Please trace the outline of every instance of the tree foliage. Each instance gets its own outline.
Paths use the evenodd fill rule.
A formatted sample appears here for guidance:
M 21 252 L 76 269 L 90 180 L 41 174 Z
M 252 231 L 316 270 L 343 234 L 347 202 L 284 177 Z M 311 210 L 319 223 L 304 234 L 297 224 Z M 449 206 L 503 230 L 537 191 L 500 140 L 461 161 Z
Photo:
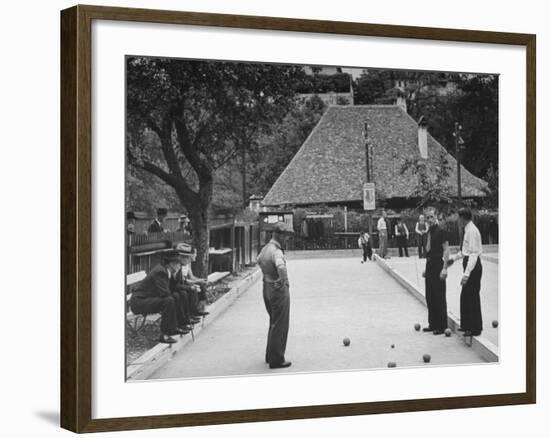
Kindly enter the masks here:
M 249 170 L 251 176 L 250 187 L 251 193 L 265 195 L 269 190 L 300 148 L 322 116 L 326 108 L 324 103 L 318 96 L 314 95 L 302 105 L 296 105 L 284 118 L 281 122 L 272 127 L 272 131 L 258 139 L 258 147 L 251 155 L 251 166 Z
M 290 106 L 294 105 L 294 92 L 297 82 L 304 74 L 302 68 L 297 66 L 184 60 L 165 58 L 127 57 L 127 152 L 129 165 L 148 172 L 173 189 L 182 205 L 189 213 L 194 231 L 194 242 L 197 248 L 198 275 L 206 275 L 209 240 L 208 216 L 212 203 L 215 173 L 235 157 L 251 138 L 269 129 L 272 123 L 282 119 Z
M 368 69 L 354 83 L 354 98 L 356 104 L 393 104 L 398 95 L 406 97 L 408 113 L 417 120 L 423 115 L 429 123 L 429 131 L 448 151 L 452 156 L 456 155 L 453 135 L 455 121 L 463 126 L 462 135 L 465 143 L 462 153 L 462 164 L 475 175 L 483 178 L 491 165 L 498 173 L 498 76 L 494 75 L 430 72 L 387 70 L 374 70 Z
M 421 208 L 430 205 L 440 205 L 452 203 L 452 194 L 449 179 L 451 168 L 445 152 L 441 152 L 438 158 L 437 163 L 433 170 L 428 169 L 427 161 L 423 159 L 407 159 L 402 166 L 400 174 L 410 171 L 417 179 L 417 184 L 409 197 L 418 199 L 417 206 Z

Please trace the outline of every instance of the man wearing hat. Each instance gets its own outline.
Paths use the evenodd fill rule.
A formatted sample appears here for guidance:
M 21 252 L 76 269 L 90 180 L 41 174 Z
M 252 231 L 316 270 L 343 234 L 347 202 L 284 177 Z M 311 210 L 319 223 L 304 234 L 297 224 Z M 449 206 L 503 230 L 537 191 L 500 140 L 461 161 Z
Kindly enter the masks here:
M 159 342 L 171 344 L 177 342 L 170 336 L 178 334 L 185 334 L 189 331 L 184 325 L 184 319 L 181 313 L 181 307 L 177 297 L 172 292 L 170 288 L 170 278 L 174 276 L 181 268 L 180 254 L 176 250 L 171 250 L 164 253 L 162 262 L 154 267 L 144 279 L 136 287 L 132 295 L 130 302 L 130 307 L 133 313 L 137 315 L 143 315 L 161 313 L 161 331 Z
M 285 355 L 289 326 L 289 315 L 290 307 L 289 284 L 284 253 L 285 243 L 289 234 L 293 232 L 292 228 L 283 222 L 278 222 L 274 227 L 271 240 L 264 246 L 257 258 L 257 262 L 263 272 L 263 294 L 264 302 L 269 318 L 269 326 L 265 360 L 271 369 L 291 367 L 291 362 L 285 360 Z
M 199 310 L 200 293 L 200 284 L 204 282 L 200 279 L 196 279 L 200 282 L 195 284 L 191 278 L 192 274 L 190 265 L 195 255 L 190 246 L 185 244 L 180 244 L 176 249 L 180 255 L 181 268 L 170 280 L 170 288 L 179 299 L 183 314 L 183 321 L 186 325 L 198 323 L 201 317 L 210 313 Z
M 133 211 L 128 211 L 126 215 L 127 223 L 127 233 L 130 234 L 134 234 L 135 232 L 135 223 L 136 217 Z
M 158 208 L 157 211 L 157 217 L 154 218 L 153 222 L 149 225 L 148 229 L 148 233 L 162 233 L 166 231 L 164 228 L 163 223 L 167 215 L 167 209 L 165 208 Z
M 188 216 L 184 214 L 183 213 L 178 220 L 178 225 L 176 229 L 176 231 L 184 232 L 186 236 L 184 237 L 191 237 L 190 226 L 190 220 Z

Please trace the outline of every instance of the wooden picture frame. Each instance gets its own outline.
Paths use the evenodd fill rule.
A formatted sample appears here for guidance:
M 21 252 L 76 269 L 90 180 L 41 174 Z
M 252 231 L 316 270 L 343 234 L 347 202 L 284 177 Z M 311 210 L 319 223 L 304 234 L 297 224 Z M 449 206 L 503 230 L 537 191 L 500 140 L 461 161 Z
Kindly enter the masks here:
M 91 432 L 295 419 L 373 414 L 536 403 L 536 154 L 535 149 L 536 127 L 536 80 L 535 75 L 536 35 L 525 34 L 310 20 L 202 13 L 86 6 L 76 6 L 61 12 L 61 426 L 75 432 Z M 526 262 L 526 392 L 516 393 L 474 396 L 307 406 L 282 408 L 97 419 L 92 419 L 92 254 L 92 159 L 91 152 L 92 130 L 92 100 L 91 81 L 92 59 L 92 24 L 93 20 L 104 20 L 288 31 L 377 37 L 484 43 L 522 46 L 526 48 L 526 159 L 527 163 Z

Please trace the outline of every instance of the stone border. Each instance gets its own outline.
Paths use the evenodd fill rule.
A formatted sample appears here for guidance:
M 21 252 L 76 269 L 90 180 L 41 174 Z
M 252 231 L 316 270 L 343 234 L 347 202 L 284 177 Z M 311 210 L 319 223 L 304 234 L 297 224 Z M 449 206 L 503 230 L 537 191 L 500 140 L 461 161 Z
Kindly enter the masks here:
M 177 342 L 173 344 L 158 344 L 143 354 L 127 367 L 126 374 L 127 381 L 147 380 L 153 373 L 167 362 L 193 339 L 190 333 L 187 335 L 176 337 Z M 237 298 L 245 292 L 260 279 L 262 270 L 258 269 L 243 278 L 241 282 L 205 309 L 211 313 L 204 318 L 200 324 L 195 325 L 194 332 L 194 337 L 198 336 L 203 329 L 210 324 L 220 315 L 235 302 Z
M 459 320 L 452 312 L 448 312 L 448 326 L 451 330 L 453 332 L 461 337 L 464 341 L 470 347 L 485 360 L 489 362 L 498 362 L 499 360 L 498 347 L 483 337 L 473 337 L 467 338 L 459 334 L 458 329 L 460 325 Z M 414 285 L 392 267 L 382 258 L 375 254 L 374 257 L 378 265 L 391 276 L 414 297 L 426 306 L 426 300 L 424 294 Z

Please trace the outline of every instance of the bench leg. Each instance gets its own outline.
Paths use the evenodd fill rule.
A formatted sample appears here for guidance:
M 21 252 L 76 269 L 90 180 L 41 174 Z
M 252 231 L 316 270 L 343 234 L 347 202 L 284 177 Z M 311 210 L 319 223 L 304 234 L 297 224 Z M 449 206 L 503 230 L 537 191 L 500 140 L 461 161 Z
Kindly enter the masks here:
M 142 321 L 138 329 L 137 330 L 138 332 L 143 329 L 143 328 L 145 325 L 147 317 L 147 315 L 142 315 Z
M 126 319 L 126 324 L 129 329 L 130 329 L 133 334 L 137 334 L 137 332 L 134 326 Z

